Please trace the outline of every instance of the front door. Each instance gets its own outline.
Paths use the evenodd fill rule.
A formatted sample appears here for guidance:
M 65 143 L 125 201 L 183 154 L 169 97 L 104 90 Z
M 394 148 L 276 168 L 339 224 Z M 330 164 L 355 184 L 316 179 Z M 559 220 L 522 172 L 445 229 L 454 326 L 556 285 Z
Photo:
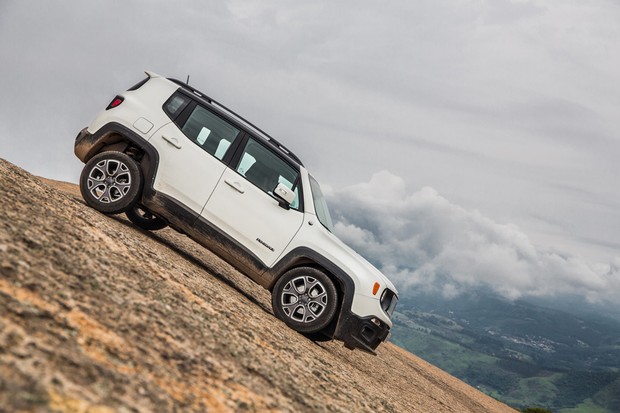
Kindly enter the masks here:
M 299 202 L 300 193 L 297 187 L 299 180 L 299 169 L 291 165 L 266 146 L 254 139 L 249 138 L 237 167 L 226 170 L 202 212 L 203 217 L 214 224 L 261 260 L 267 267 L 271 267 L 292 239 L 302 225 L 303 217 Z M 282 208 L 272 193 L 278 183 L 282 183 L 296 192 L 296 199 L 289 209 Z

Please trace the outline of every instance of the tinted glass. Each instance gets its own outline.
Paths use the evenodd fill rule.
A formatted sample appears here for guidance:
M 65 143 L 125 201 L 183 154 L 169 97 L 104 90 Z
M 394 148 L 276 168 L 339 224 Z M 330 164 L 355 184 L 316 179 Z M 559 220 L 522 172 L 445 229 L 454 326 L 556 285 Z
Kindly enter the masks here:
M 278 156 L 269 149 L 253 139 L 249 139 L 238 166 L 236 170 L 248 180 L 268 194 L 273 195 L 273 191 L 279 182 L 295 192 L 296 197 L 290 208 L 296 209 L 300 208 L 298 187 L 297 189 L 296 185 L 300 172 Z
M 164 105 L 164 110 L 170 118 L 174 120 L 190 102 L 190 98 L 181 94 L 177 93 L 172 96 Z
M 327 228 L 329 231 L 333 232 L 333 224 L 326 201 L 322 192 L 319 184 L 314 178 L 310 177 L 310 182 L 314 205 L 317 217 L 323 226 Z
M 241 131 L 206 109 L 200 106 L 196 106 L 181 129 L 184 134 L 197 145 L 212 155 L 221 160 L 230 146 L 239 135 Z

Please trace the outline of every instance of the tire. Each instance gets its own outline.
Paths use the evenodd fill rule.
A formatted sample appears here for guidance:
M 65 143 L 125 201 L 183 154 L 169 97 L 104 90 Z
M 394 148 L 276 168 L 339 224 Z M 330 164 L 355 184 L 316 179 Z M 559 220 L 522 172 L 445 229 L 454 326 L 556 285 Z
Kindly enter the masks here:
M 145 230 L 159 230 L 167 227 L 167 222 L 164 220 L 154 215 L 149 211 L 137 204 L 134 204 L 126 213 L 127 218 L 135 225 Z
M 80 191 L 87 204 L 100 212 L 107 214 L 117 214 L 129 210 L 139 199 L 142 190 L 143 180 L 139 166 L 132 158 L 122 152 L 102 152 L 91 158 L 83 168 L 80 178 Z
M 276 316 L 285 322 L 288 326 L 301 333 L 307 335 L 319 332 L 329 325 L 336 313 L 338 305 L 338 294 L 335 286 L 331 279 L 324 273 L 317 269 L 309 267 L 300 267 L 291 270 L 284 274 L 276 283 L 272 292 L 272 307 Z

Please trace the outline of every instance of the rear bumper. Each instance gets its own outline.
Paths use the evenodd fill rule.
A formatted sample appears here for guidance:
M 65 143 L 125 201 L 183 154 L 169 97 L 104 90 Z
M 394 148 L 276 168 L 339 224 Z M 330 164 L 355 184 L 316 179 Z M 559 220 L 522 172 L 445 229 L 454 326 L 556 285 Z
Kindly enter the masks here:
M 342 340 L 347 348 L 352 349 L 357 348 L 375 355 L 375 349 L 383 342 L 388 339 L 390 327 L 387 324 L 375 317 L 370 316 L 366 317 L 360 317 L 349 311 L 343 311 L 336 327 L 335 338 Z
M 86 127 L 80 131 L 76 137 L 74 147 L 74 152 L 77 157 L 83 162 L 87 162 L 89 153 L 93 147 L 95 143 L 92 137 L 93 135 L 88 132 L 88 128 Z
M 155 175 L 159 162 L 159 157 L 157 151 L 143 138 L 128 128 L 115 122 L 112 122 L 105 125 L 93 133 L 88 132 L 88 128 L 85 128 L 80 131 L 75 139 L 74 150 L 75 155 L 84 163 L 88 162 L 93 156 L 105 148 L 107 150 L 124 151 L 127 146 L 132 146 L 138 148 L 145 154 L 144 158 L 140 161 L 145 180 L 144 195 L 152 196 L 155 192 L 153 186 Z
M 88 128 L 82 129 L 78 134 L 75 140 L 74 149 L 74 153 L 82 162 L 86 163 L 89 159 L 100 151 L 103 147 L 115 144 L 120 144 L 124 143 L 133 145 L 144 150 L 152 156 L 153 149 L 146 140 L 127 127 L 115 122 L 109 122 L 93 133 L 88 132 Z M 123 149 L 114 149 L 121 151 Z

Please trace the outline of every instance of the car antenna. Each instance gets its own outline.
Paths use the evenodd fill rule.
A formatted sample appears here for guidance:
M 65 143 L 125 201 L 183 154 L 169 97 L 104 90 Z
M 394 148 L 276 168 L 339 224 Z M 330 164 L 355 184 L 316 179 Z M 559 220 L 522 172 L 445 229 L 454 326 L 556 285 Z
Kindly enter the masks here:
M 189 84 L 190 75 L 188 73 L 186 83 L 188 86 Z

